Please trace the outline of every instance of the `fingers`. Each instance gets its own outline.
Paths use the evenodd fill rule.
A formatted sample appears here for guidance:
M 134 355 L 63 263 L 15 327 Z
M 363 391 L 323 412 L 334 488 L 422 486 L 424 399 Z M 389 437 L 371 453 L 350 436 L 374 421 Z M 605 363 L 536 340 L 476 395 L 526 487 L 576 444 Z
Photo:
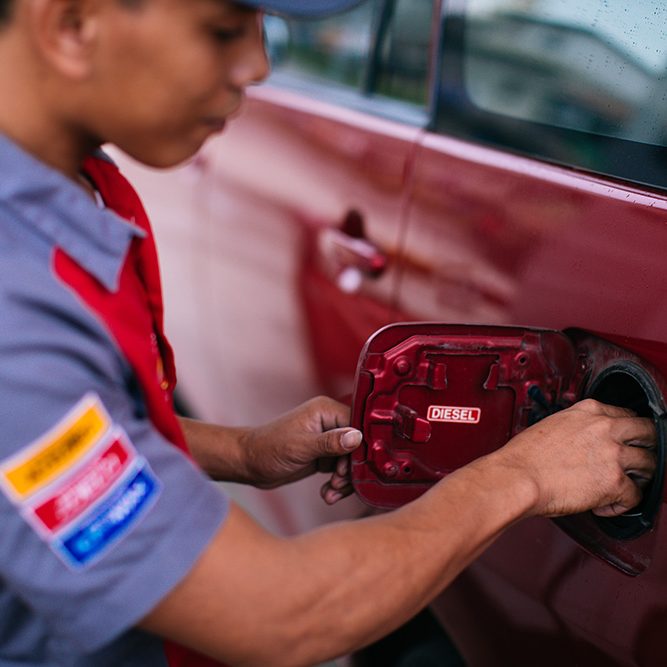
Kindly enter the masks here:
M 619 442 L 638 447 L 654 447 L 656 440 L 656 432 L 655 425 L 652 419 L 633 417 L 620 417 L 614 420 L 613 429 L 613 435 Z
M 656 468 L 656 458 L 654 450 L 656 442 L 656 431 L 654 422 L 650 419 L 630 418 L 618 418 L 614 424 L 617 439 L 626 445 L 620 451 L 619 462 L 625 473 L 640 490 L 646 487 L 653 476 Z
M 320 492 L 323 499 L 328 505 L 333 505 L 354 492 L 354 489 L 351 483 L 347 482 L 338 488 L 334 487 L 333 477 L 332 480 L 323 485 Z
M 329 484 L 325 484 L 322 488 L 321 493 L 323 500 L 329 505 L 333 505 L 352 494 L 354 490 L 351 484 L 346 486 L 339 490 L 331 488 Z
M 601 517 L 615 517 L 627 512 L 638 505 L 642 499 L 642 493 L 648 486 L 655 472 L 657 463 L 655 454 L 656 434 L 655 424 L 652 419 L 619 416 L 614 422 L 613 432 L 618 442 L 625 444 L 619 451 L 619 464 L 625 473 L 625 477 L 618 500 L 612 503 L 593 510 L 594 514 Z
M 611 417 L 636 417 L 635 413 L 629 409 L 602 403 L 594 399 L 584 399 L 573 406 L 574 409 L 587 412 L 591 414 L 600 415 L 605 415 Z
M 620 452 L 619 457 L 620 464 L 627 475 L 631 477 L 635 476 L 642 479 L 649 479 L 653 476 L 656 466 L 656 458 L 652 449 L 646 447 L 633 445 L 623 447 Z
M 309 401 L 302 406 L 307 411 L 312 411 L 312 414 L 317 416 L 321 426 L 321 430 L 326 431 L 343 427 L 348 426 L 350 422 L 350 407 L 333 399 L 328 397 L 320 396 Z
M 321 472 L 333 472 L 331 479 L 321 487 L 321 496 L 327 504 L 333 505 L 354 492 L 351 483 L 349 454 L 360 446 L 363 438 L 361 432 L 355 429 L 346 428 L 329 431 L 320 435 L 318 441 L 318 451 L 317 470 Z
M 337 477 L 342 478 L 347 480 L 349 476 L 350 470 L 350 461 L 349 457 L 341 457 L 336 464 L 336 468 L 335 472 Z
M 361 432 L 355 429 L 346 428 L 328 431 L 321 434 L 318 438 L 316 457 L 336 457 L 346 455 L 358 448 L 362 441 L 362 436 Z
M 641 501 L 642 497 L 642 492 L 639 486 L 633 482 L 631 478 L 627 477 L 622 489 L 621 494 L 618 500 L 610 504 L 592 510 L 596 516 L 607 518 L 618 516 L 627 512 L 638 505 Z
M 332 505 L 353 493 L 353 488 L 351 483 L 350 466 L 350 461 L 349 457 L 342 457 L 336 462 L 336 466 L 330 480 L 321 487 L 321 495 L 327 504 Z

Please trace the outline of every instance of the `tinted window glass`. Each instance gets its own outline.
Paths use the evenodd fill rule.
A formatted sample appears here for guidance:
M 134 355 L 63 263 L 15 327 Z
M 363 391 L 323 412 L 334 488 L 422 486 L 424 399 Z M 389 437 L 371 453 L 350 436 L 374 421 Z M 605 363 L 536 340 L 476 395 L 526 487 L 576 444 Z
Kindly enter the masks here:
M 663 0 L 544 0 L 467 0 L 445 17 L 443 75 L 437 126 L 443 131 L 496 144 L 556 161 L 667 188 L 667 8 Z
M 662 0 L 610 0 L 586 3 L 579 0 L 470 0 L 467 13 L 464 56 L 466 87 L 473 102 L 483 109 L 529 120 L 665 146 L 667 124 L 667 7 Z
M 430 60 L 430 38 L 433 19 L 433 0 L 398 0 L 387 4 L 385 17 L 386 29 L 379 30 L 380 44 L 379 62 L 377 68 L 377 80 L 368 86 L 373 92 L 425 106 L 428 99 Z
M 297 74 L 325 82 L 333 82 L 358 89 L 362 88 L 373 41 L 374 28 L 381 0 L 374 0 L 363 3 L 353 10 L 323 20 L 286 22 L 274 17 L 267 17 L 265 24 L 269 51 L 274 61 L 275 70 Z
M 319 21 L 283 21 L 274 17 L 266 17 L 266 28 L 268 49 L 273 61 L 273 70 L 279 75 L 286 74 L 311 83 L 354 90 L 368 98 L 378 97 L 425 107 L 428 98 L 430 59 L 430 38 L 432 31 L 434 0 L 368 0 L 351 11 Z

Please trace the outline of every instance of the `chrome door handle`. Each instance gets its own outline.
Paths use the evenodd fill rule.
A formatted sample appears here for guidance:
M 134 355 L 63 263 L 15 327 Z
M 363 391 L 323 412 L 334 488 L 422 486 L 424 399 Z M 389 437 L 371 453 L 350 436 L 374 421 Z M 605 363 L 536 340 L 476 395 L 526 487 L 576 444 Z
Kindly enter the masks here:
M 387 255 L 374 244 L 366 239 L 351 236 L 343 230 L 335 229 L 329 229 L 324 232 L 323 242 L 328 254 L 342 270 L 349 269 L 356 269 L 366 277 L 377 278 L 386 270 L 388 262 Z

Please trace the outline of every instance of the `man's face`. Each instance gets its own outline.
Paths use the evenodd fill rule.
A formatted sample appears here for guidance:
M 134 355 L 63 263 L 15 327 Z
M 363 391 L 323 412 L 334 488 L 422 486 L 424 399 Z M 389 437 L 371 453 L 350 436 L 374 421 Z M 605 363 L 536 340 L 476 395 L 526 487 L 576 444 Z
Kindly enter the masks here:
M 98 45 L 86 101 L 86 129 L 101 140 L 112 142 L 141 162 L 156 167 L 172 166 L 192 156 L 209 136 L 222 130 L 226 120 L 237 111 L 243 99 L 245 87 L 263 79 L 268 73 L 260 14 L 223 0 L 145 0 L 136 8 L 129 8 L 117 0 L 107 0 L 100 11 Z

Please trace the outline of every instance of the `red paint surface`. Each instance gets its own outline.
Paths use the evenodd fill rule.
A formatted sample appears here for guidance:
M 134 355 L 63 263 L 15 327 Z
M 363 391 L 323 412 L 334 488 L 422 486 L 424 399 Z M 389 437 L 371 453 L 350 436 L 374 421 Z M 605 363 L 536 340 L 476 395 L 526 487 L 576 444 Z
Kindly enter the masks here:
M 667 200 L 663 194 L 435 135 L 267 87 L 255 93 L 243 117 L 205 151 L 213 175 L 206 184 L 224 203 L 245 201 L 257 215 L 239 216 L 233 231 L 241 239 L 249 223 L 257 226 L 246 242 L 256 249 L 265 237 L 273 242 L 266 255 L 290 268 L 303 310 L 285 314 L 304 321 L 309 345 L 295 350 L 288 338 L 278 339 L 285 359 L 309 352 L 321 390 L 339 396 L 351 392 L 358 354 L 370 334 L 389 321 L 430 321 L 513 325 L 562 330 L 572 328 L 588 330 L 635 353 L 667 377 L 667 278 L 663 253 L 667 245 Z M 551 521 L 531 521 L 512 528 L 437 601 L 439 612 L 470 665 L 561 664 L 656 666 L 662 664 L 667 623 L 667 524 L 663 509 L 654 532 L 650 566 L 639 577 L 630 577 L 587 553 Z M 354 292 L 342 292 L 338 281 L 341 269 L 325 240 L 326 228 L 340 227 L 351 208 L 367 223 L 363 234 L 389 257 L 388 270 L 379 278 L 365 277 Z M 302 249 L 296 256 L 288 244 L 275 243 L 270 230 L 281 225 L 294 230 Z M 265 292 L 254 299 L 256 314 L 273 297 Z M 272 339 L 281 334 L 282 327 L 273 319 L 268 326 Z M 261 233 L 260 214 L 265 215 L 266 234 Z

